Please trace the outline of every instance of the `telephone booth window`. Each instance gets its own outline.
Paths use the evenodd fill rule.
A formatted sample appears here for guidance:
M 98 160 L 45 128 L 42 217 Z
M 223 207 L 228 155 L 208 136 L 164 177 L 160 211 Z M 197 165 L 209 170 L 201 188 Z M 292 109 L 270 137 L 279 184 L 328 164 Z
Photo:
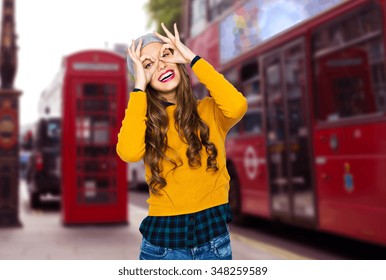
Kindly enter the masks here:
M 77 200 L 78 204 L 95 204 L 99 203 L 108 204 L 112 204 L 116 203 L 117 197 L 117 186 L 114 174 L 115 174 L 117 166 L 116 159 L 110 156 L 114 146 L 111 128 L 116 123 L 115 110 L 116 104 L 115 97 L 117 89 L 115 84 L 81 83 L 77 85 L 76 141 L 77 147 L 77 171 L 78 175 L 77 186 Z

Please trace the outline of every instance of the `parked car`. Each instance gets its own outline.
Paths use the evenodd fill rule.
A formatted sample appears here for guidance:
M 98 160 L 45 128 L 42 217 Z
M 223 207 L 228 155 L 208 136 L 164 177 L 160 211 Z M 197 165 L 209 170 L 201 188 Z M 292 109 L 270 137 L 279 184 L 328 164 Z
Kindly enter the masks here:
M 60 136 L 61 130 L 60 119 L 56 118 L 52 118 L 50 119 L 40 119 L 36 124 L 32 132 L 32 145 L 29 160 L 27 167 L 26 181 L 30 200 L 30 204 L 32 208 L 39 207 L 41 200 L 41 195 L 49 194 L 56 195 L 60 195 L 61 191 L 60 180 L 60 148 L 61 150 Z

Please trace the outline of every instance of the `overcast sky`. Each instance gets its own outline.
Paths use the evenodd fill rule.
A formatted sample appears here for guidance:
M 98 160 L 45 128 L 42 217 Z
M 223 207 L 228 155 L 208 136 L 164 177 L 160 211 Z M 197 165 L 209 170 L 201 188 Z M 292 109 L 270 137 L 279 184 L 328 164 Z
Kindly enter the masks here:
M 145 33 L 152 31 L 153 27 L 147 29 L 147 17 L 142 6 L 148 1 L 128 0 L 16 0 L 16 30 L 18 37 L 17 45 L 19 46 L 18 55 L 18 68 L 15 81 L 15 88 L 20 89 L 23 93 L 20 99 L 20 121 L 21 125 L 25 124 L 37 119 L 37 102 L 41 93 L 49 84 L 58 70 L 63 56 L 82 49 L 95 48 L 104 49 L 106 45 L 110 48 L 116 43 L 130 43 L 132 38 L 136 38 Z

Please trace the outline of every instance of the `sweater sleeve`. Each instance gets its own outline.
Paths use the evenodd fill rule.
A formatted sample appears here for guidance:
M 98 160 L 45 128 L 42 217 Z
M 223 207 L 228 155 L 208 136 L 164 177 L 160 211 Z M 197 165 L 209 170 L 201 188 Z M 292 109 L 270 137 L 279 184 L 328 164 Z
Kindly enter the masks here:
M 130 97 L 120 131 L 118 135 L 118 141 L 116 147 L 117 153 L 122 160 L 128 162 L 133 162 L 141 160 L 144 154 L 145 150 L 145 146 L 146 116 L 147 104 L 146 93 L 142 91 L 136 91 L 130 93 Z
M 207 88 L 214 100 L 217 106 L 217 110 L 214 112 L 218 117 L 219 126 L 226 132 L 242 118 L 246 112 L 248 107 L 246 99 L 230 82 L 226 80 L 224 76 L 216 71 L 213 66 L 205 60 L 201 58 L 196 61 L 192 68 L 193 71 L 201 83 Z

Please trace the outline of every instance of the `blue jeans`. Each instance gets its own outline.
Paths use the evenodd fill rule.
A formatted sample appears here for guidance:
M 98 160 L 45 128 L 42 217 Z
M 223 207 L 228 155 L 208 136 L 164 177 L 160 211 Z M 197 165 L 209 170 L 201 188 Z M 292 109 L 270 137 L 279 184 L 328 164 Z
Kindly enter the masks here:
M 139 259 L 142 260 L 232 260 L 232 255 L 229 232 L 215 238 L 201 246 L 196 247 L 192 248 L 182 249 L 176 249 L 166 248 L 154 245 L 150 243 L 143 238 L 141 246 Z

